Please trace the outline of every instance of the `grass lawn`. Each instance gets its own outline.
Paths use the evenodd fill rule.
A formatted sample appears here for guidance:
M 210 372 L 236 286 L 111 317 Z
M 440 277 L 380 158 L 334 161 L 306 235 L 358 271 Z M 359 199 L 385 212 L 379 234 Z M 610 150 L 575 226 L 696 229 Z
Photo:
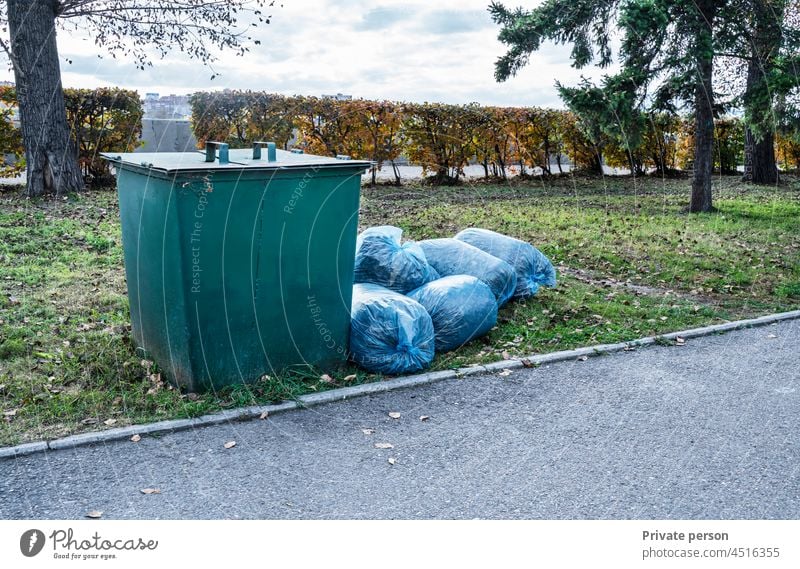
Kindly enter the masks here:
M 466 227 L 478 225 L 531 241 L 552 259 L 559 272 L 559 286 L 525 302 L 509 304 L 501 310 L 498 326 L 486 337 L 436 359 L 433 369 L 445 369 L 509 357 L 622 340 L 800 307 L 800 179 L 786 175 L 780 186 L 763 188 L 741 184 L 736 177 L 715 179 L 715 214 L 689 215 L 681 212 L 688 200 L 689 180 L 572 177 L 498 185 L 470 184 L 450 189 L 419 186 L 364 188 L 362 202 L 361 225 L 392 224 L 402 227 L 410 239 L 449 236 Z M 0 413 L 0 446 L 147 421 L 194 416 L 224 408 L 282 400 L 308 392 L 345 384 L 345 377 L 356 374 L 347 384 L 381 379 L 349 368 L 333 374 L 333 382 L 320 379 L 320 372 L 310 370 L 267 379 L 258 384 L 206 395 L 182 394 L 162 382 L 158 370 L 136 356 L 131 341 L 116 198 L 114 192 L 90 192 L 66 199 L 30 201 L 9 190 L 0 194 Z

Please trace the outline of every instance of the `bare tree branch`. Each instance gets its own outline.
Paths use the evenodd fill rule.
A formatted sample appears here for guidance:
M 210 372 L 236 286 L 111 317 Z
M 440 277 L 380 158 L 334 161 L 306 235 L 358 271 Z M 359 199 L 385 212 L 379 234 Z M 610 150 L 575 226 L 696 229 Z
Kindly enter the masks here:
M 274 5 L 273 1 L 263 0 L 61 0 L 58 5 L 58 20 L 61 26 L 71 30 L 79 30 L 93 37 L 98 47 L 102 47 L 114 56 L 121 55 L 133 60 L 140 69 L 150 64 L 154 55 L 162 58 L 172 51 L 180 51 L 207 64 L 215 60 L 215 50 L 229 49 L 241 56 L 260 42 L 247 33 L 252 27 L 269 23 L 270 17 L 262 11 Z
M 24 72 L 19 65 L 11 49 L 10 42 L 0 35 L 0 48 L 9 60 L 16 74 L 24 78 Z M 7 8 L 5 2 L 0 1 L 0 32 L 5 33 L 8 31 L 8 23 L 6 11 Z

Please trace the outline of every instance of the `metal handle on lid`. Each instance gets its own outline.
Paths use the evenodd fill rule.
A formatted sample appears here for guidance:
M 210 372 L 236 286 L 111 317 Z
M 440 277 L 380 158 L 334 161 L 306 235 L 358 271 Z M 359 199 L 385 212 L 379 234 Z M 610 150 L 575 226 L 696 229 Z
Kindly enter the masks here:
M 214 162 L 218 151 L 219 163 L 221 164 L 225 164 L 229 163 L 229 144 L 215 141 L 207 141 L 205 144 L 205 162 Z
M 274 142 L 254 141 L 253 144 L 253 160 L 257 160 L 261 159 L 261 148 L 266 146 L 267 150 L 267 162 L 274 162 L 277 160 L 276 155 L 276 145 Z

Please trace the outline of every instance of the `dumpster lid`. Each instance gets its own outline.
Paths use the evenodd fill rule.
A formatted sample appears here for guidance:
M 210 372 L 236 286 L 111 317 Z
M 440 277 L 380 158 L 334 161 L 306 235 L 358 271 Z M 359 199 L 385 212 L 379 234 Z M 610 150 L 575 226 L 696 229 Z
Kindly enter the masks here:
M 175 172 L 242 170 L 247 171 L 322 168 L 336 168 L 365 169 L 371 166 L 373 162 L 362 160 L 352 160 L 347 156 L 329 157 L 279 150 L 275 150 L 275 160 L 269 162 L 267 151 L 263 152 L 260 158 L 253 159 L 253 149 L 230 149 L 228 163 L 220 163 L 219 157 L 215 157 L 213 162 L 206 160 L 206 151 L 186 152 L 133 153 L 101 153 L 102 157 L 116 164 L 123 166 L 127 165 L 170 173 Z

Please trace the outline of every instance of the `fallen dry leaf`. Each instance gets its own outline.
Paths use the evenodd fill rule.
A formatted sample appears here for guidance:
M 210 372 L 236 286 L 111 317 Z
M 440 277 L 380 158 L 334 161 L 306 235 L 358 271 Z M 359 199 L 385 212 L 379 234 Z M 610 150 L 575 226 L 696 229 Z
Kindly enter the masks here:
M 396 419 L 400 419 L 401 417 L 401 413 L 397 412 L 389 412 L 388 415 L 391 418 Z
M 389 459 L 388 457 L 388 462 L 390 465 L 394 465 L 396 463 L 396 459 L 394 457 L 390 457 Z
M 259 419 L 264 420 L 268 418 L 269 414 L 267 411 L 265 411 L 260 414 Z
M 426 415 L 421 415 L 423 416 L 420 416 L 419 420 L 425 422 L 423 421 L 427 421 L 430 417 Z
M 512 370 L 508 369 L 504 369 L 497 375 L 503 376 L 507 376 L 512 374 Z
M 509 352 L 507 351 L 503 351 L 501 354 L 503 359 L 506 360 L 512 359 L 511 358 L 511 356 Z
M 131 442 L 138 442 L 141 440 L 141 436 L 138 434 L 134 434 L 130 439 Z
M 160 489 L 156 488 L 145 488 L 140 490 L 141 493 L 146 495 L 157 494 L 161 494 L 161 493 Z
M 234 448 L 232 447 L 236 446 L 236 442 L 234 441 L 229 441 L 224 444 L 224 448 L 227 449 Z
M 375 433 L 375 431 L 374 429 L 364 428 L 365 429 L 361 429 L 362 433 L 366 435 L 371 435 Z
M 4 412 L 4 416 L 9 417 L 13 417 L 16 415 L 17 411 L 17 409 L 15 409 L 8 411 Z
M 322 374 L 324 375 L 320 376 L 320 380 L 324 383 L 334 383 L 334 380 L 331 376 L 327 374 Z
M 588 356 L 584 355 L 577 357 L 577 361 L 586 361 L 588 360 Z
M 104 425 L 108 426 L 112 426 L 117 423 L 117 420 L 112 418 L 105 421 L 104 420 Z
M 97 519 L 101 518 L 103 513 L 102 511 L 93 510 L 86 513 L 85 517 L 93 519 Z
M 683 337 L 676 337 L 675 341 L 676 345 L 681 346 L 685 345 L 686 341 Z
M 344 381 L 347 382 L 353 381 L 357 379 L 357 375 L 356 374 L 352 374 L 344 377 Z
M 393 449 L 394 447 L 391 443 L 387 443 L 383 442 L 381 443 L 376 443 L 375 442 L 374 447 L 378 449 Z
M 94 418 L 88 418 L 83 420 L 80 422 L 84 425 L 91 425 L 96 424 L 98 423 L 98 419 Z

